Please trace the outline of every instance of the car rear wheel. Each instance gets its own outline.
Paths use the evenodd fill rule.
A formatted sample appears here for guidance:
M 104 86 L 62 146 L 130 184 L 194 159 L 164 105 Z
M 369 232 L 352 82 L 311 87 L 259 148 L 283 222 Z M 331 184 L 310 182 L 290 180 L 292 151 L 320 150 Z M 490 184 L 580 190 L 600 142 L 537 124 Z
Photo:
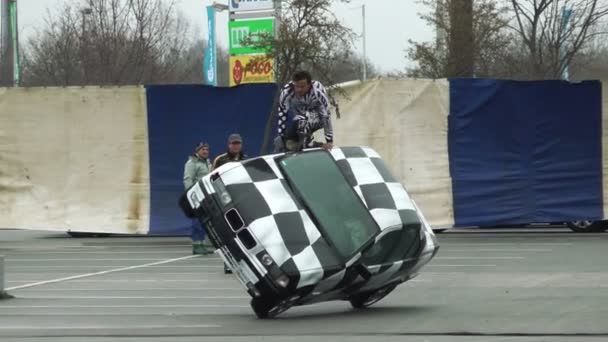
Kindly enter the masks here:
M 294 301 L 287 300 L 283 300 L 279 302 L 267 300 L 257 297 L 251 299 L 251 306 L 253 310 L 256 314 L 258 318 L 262 319 L 273 318 L 289 309 L 293 305 Z M 300 298 L 298 297 L 293 299 Z
M 271 318 L 277 315 L 278 313 L 275 307 L 275 303 L 262 298 L 252 298 L 251 302 L 251 306 L 253 310 L 258 318 L 263 319 Z
M 389 294 L 395 289 L 397 285 L 393 284 L 394 285 L 388 285 L 384 287 L 374 291 L 362 293 L 356 295 L 350 298 L 349 300 L 353 308 L 360 309 L 366 308 L 378 302 L 384 298 Z
M 608 221 L 599 221 L 583 220 L 575 221 L 567 222 L 568 227 L 575 232 L 583 233 L 602 232 L 608 230 Z

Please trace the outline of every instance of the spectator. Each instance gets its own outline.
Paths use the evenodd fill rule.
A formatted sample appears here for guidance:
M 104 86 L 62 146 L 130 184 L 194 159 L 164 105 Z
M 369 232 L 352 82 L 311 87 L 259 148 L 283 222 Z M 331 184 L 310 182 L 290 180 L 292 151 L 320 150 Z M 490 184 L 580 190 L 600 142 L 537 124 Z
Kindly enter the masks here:
M 235 133 L 229 136 L 228 143 L 228 151 L 216 157 L 213 163 L 213 170 L 229 162 L 236 161 L 240 161 L 246 159 L 247 157 L 242 151 L 242 145 L 243 143 L 242 138 L 239 134 Z
M 227 163 L 232 162 L 240 161 L 246 159 L 247 157 L 242 151 L 242 147 L 243 143 L 242 138 L 239 134 L 235 133 L 229 136 L 228 141 L 228 148 L 227 152 L 220 155 L 216 157 L 213 163 L 213 170 Z M 227 274 L 232 273 L 226 264 L 224 264 L 224 273 Z
M 208 143 L 199 143 L 195 150 L 194 154 L 189 157 L 184 167 L 184 174 L 183 181 L 186 191 L 190 188 L 204 176 L 211 172 L 211 164 L 209 158 L 210 149 Z M 212 247 L 206 238 L 205 232 L 198 218 L 192 218 L 191 235 L 193 250 L 193 254 L 207 255 L 213 253 Z

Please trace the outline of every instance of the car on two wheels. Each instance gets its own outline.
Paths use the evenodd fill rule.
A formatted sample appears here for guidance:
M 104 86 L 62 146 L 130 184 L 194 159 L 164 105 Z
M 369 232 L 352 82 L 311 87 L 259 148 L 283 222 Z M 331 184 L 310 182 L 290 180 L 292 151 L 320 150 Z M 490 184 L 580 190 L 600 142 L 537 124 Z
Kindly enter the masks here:
M 179 203 L 187 217 L 197 217 L 206 229 L 216 250 L 249 294 L 253 311 L 261 318 L 273 317 L 295 306 L 338 300 L 348 301 L 356 308 L 365 308 L 381 300 L 401 284 L 417 276 L 421 268 L 433 258 L 439 249 L 436 237 L 422 213 L 403 185 L 394 178 L 381 158 L 373 149 L 365 147 L 341 147 L 327 151 L 320 149 L 310 149 L 294 153 L 281 153 L 226 164 L 200 180 L 182 196 Z

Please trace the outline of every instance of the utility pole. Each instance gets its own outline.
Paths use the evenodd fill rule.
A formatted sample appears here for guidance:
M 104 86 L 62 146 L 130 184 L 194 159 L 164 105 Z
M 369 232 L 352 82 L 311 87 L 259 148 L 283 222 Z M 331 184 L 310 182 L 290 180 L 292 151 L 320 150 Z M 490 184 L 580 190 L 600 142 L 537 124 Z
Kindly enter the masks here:
M 89 7 L 82 7 L 81 10 L 82 29 L 81 38 L 81 56 L 82 78 L 82 86 L 87 85 L 88 81 L 87 72 L 87 66 L 86 59 L 87 61 L 86 52 L 87 44 L 86 23 L 86 19 L 88 15 L 92 14 L 92 9 Z
M 474 61 L 473 18 L 473 0 L 452 0 L 450 3 L 449 14 L 450 12 L 450 42 L 448 48 L 448 77 L 474 77 Z
M 561 25 L 563 34 L 568 35 L 569 25 L 571 25 L 570 20 L 573 12 L 572 8 L 567 8 L 565 5 L 562 10 L 562 23 Z M 563 42 L 561 47 L 560 56 L 560 61 L 565 61 L 566 57 L 566 42 L 568 37 L 566 35 L 566 39 L 562 39 Z M 561 73 L 561 78 L 564 80 L 569 81 L 569 66 L 566 62 Z
M 367 81 L 367 63 L 366 42 L 366 19 L 365 8 L 365 4 L 363 4 L 362 7 L 362 16 L 363 28 L 362 33 L 363 47 L 363 81 Z
M 444 22 L 442 17 L 445 12 L 445 7 L 444 0 L 436 0 L 435 16 L 436 22 L 435 28 L 436 38 L 436 46 L 438 51 L 442 56 L 445 52 L 445 43 L 446 33 L 447 33 L 440 23 Z
M 9 0 L 0 0 L 0 25 L 1 23 L 0 32 L 0 86 L 9 86 L 12 73 L 12 68 L 10 42 L 10 29 Z

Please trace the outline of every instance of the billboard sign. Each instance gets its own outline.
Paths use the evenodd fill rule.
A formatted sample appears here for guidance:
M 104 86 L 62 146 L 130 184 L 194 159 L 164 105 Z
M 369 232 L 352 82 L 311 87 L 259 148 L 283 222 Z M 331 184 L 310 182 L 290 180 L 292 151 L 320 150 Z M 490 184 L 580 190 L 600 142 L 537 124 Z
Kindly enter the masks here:
M 270 10 L 274 8 L 274 0 L 230 0 L 230 11 L 236 12 L 243 11 L 251 11 Z
M 272 36 L 274 32 L 274 19 L 258 19 L 252 20 L 229 21 L 229 53 L 232 55 L 253 54 L 258 53 L 265 53 L 268 49 L 249 46 L 243 44 L 244 39 L 251 38 L 253 43 L 257 42 L 263 35 L 268 35 Z
M 263 55 L 245 55 L 241 56 L 230 56 L 230 86 L 237 86 L 241 84 L 254 83 L 270 83 L 274 82 L 274 64 L 273 60 L 268 58 Z

